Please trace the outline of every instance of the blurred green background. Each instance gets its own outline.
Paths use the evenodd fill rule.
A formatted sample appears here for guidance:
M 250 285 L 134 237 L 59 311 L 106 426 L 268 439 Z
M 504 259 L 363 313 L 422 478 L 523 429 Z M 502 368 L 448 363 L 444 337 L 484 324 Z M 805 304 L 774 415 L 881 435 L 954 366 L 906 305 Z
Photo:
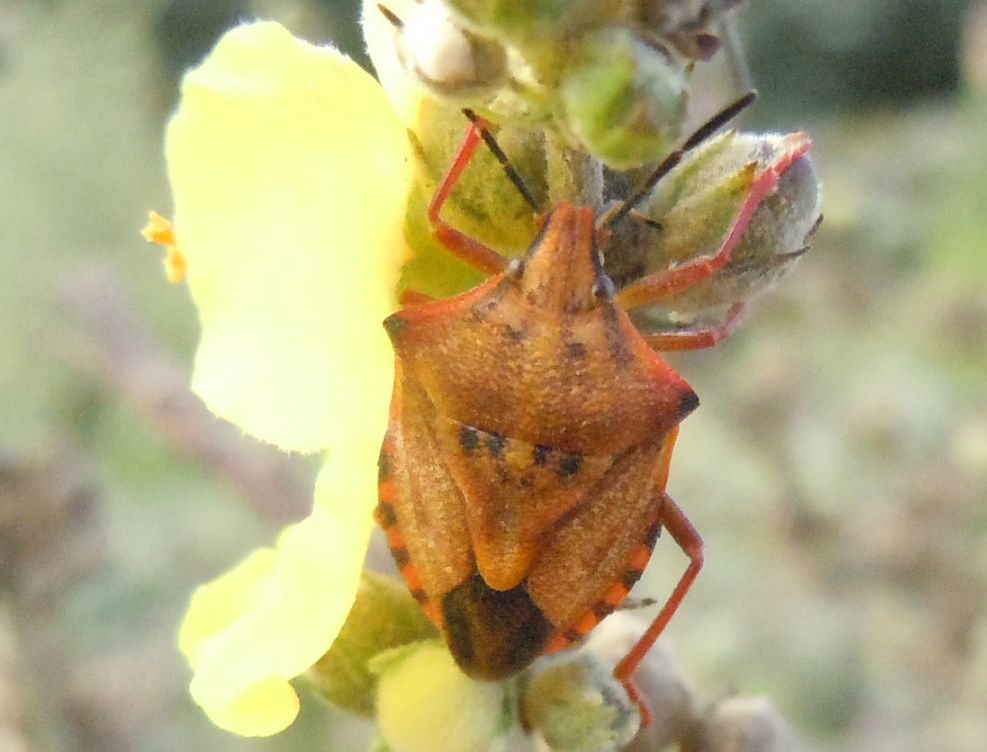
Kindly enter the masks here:
M 708 541 L 707 568 L 667 635 L 689 681 L 707 699 L 731 690 L 771 696 L 798 733 L 800 750 L 975 752 L 987 748 L 987 76 L 987 4 L 952 0 L 750 0 L 740 17 L 762 102 L 745 126 L 811 130 L 824 191 L 825 222 L 810 253 L 760 304 L 739 333 L 721 347 L 673 359 L 704 400 L 682 431 L 670 489 Z M 332 39 L 362 59 L 355 3 L 311 0 L 0 0 L 0 553 L 0 751 L 356 750 L 363 727 L 309 699 L 296 726 L 269 740 L 240 739 L 214 729 L 186 697 L 187 669 L 173 643 L 189 591 L 307 512 L 313 464 L 254 445 L 208 416 L 184 389 L 196 335 L 195 315 L 184 288 L 165 283 L 158 253 L 137 236 L 148 209 L 170 210 L 160 141 L 181 70 L 199 59 L 222 30 L 250 15 L 276 18 L 312 42 Z M 683 565 L 679 552 L 663 544 L 641 591 L 665 593 Z M 723 102 L 697 102 L 707 113 Z

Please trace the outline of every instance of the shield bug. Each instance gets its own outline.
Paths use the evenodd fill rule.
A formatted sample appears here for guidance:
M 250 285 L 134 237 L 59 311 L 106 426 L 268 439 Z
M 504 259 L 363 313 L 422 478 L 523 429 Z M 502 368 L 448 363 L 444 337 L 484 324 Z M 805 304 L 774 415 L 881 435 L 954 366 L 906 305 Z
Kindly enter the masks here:
M 696 393 L 655 351 L 708 347 L 729 334 L 740 316 L 736 309 L 718 326 L 690 331 L 640 333 L 624 309 L 649 304 L 701 282 L 727 263 L 760 200 L 772 189 L 782 168 L 765 170 L 753 183 L 717 252 L 644 277 L 617 292 L 602 268 L 609 231 L 687 153 L 753 101 L 752 93 L 722 111 L 664 160 L 636 194 L 598 219 L 592 208 L 562 202 L 548 213 L 524 258 L 512 262 L 441 220 L 440 210 L 481 139 L 486 140 L 509 172 L 513 170 L 480 120 L 474 121 L 428 209 L 435 235 L 455 255 L 492 276 L 473 290 L 447 300 L 431 300 L 414 293 L 384 324 L 396 353 L 395 378 L 389 423 L 380 458 L 379 504 L 375 514 L 410 590 L 442 632 L 457 663 L 472 678 L 495 680 L 519 672 L 541 654 L 561 650 L 583 636 L 622 602 L 643 571 L 663 527 L 689 558 L 688 566 L 659 614 L 614 672 L 635 698 L 630 676 L 668 622 L 703 565 L 703 540 L 665 489 L 679 423 L 699 405 Z

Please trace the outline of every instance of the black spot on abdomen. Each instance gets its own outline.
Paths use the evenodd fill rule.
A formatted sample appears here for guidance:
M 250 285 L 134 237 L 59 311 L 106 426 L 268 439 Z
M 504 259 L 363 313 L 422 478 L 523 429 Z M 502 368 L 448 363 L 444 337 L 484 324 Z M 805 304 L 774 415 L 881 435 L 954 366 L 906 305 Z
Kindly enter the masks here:
M 459 433 L 459 443 L 462 449 L 468 452 L 472 452 L 479 447 L 480 441 L 477 429 L 469 426 L 462 426 Z
M 506 591 L 497 591 L 490 588 L 479 574 L 476 574 L 446 594 L 442 599 L 441 605 L 450 649 L 457 663 L 465 673 L 474 678 L 484 680 L 497 680 L 513 675 L 527 666 L 542 653 L 553 627 L 530 598 L 523 584 Z

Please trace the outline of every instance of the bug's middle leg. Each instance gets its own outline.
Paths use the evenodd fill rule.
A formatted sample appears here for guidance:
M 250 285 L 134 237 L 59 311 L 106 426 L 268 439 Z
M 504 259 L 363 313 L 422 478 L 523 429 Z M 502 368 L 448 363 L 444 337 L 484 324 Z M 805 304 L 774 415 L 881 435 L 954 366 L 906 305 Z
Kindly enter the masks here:
M 747 307 L 744 303 L 738 303 L 729 310 L 722 321 L 711 326 L 694 329 L 687 329 L 680 331 L 646 333 L 642 335 L 653 349 L 664 352 L 686 350 L 700 349 L 714 346 L 730 336 L 745 315 Z

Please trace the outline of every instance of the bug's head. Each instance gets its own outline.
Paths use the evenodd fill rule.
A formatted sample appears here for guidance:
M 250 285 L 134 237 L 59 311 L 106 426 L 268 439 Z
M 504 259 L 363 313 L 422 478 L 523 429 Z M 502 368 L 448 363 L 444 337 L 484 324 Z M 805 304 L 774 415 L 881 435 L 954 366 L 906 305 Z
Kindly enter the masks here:
M 545 217 L 541 229 L 523 258 L 513 268 L 519 287 L 528 302 L 534 306 L 569 313 L 581 313 L 595 308 L 601 298 L 608 299 L 613 295 L 613 284 L 603 271 L 602 258 L 597 243 L 594 212 L 591 208 L 562 202 Z

